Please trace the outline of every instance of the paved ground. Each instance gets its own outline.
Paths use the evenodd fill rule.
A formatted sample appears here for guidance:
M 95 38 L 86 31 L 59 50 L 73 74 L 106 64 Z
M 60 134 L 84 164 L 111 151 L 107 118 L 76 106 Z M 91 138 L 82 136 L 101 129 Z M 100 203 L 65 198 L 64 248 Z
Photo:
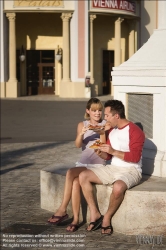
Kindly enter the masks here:
M 20 97 L 17 99 L 2 99 L 1 102 L 1 138 L 2 142 L 32 142 L 59 141 L 68 141 L 75 140 L 76 131 L 76 127 L 79 121 L 83 120 L 86 104 L 88 99 L 84 98 L 80 99 L 67 99 L 59 98 L 55 96 L 32 96 L 28 97 Z M 111 98 L 111 96 L 103 96 L 99 98 L 104 101 L 105 101 Z
M 59 226 L 54 226 L 48 225 L 46 221 L 51 214 L 47 211 L 40 209 L 40 170 L 45 167 L 56 162 L 60 163 L 62 158 L 69 154 L 71 150 L 75 150 L 73 140 L 54 140 L 46 142 L 39 141 L 35 142 L 23 142 L 24 137 L 22 133 L 22 139 L 21 143 L 10 143 L 10 142 L 1 144 L 1 249 L 40 249 L 44 250 L 53 249 L 80 249 L 84 250 L 101 249 L 99 250 L 106 249 L 114 250 L 118 249 L 127 250 L 133 250 L 166 249 L 166 238 L 159 235 L 146 235 L 126 236 L 115 232 L 110 236 L 102 236 L 100 230 L 89 233 L 85 231 L 86 224 L 82 225 L 77 232 L 70 234 L 65 232 L 66 223 Z M 11 106 L 23 100 L 11 100 Z M 13 122 L 8 128 L 8 131 L 12 131 Z M 11 119 L 6 115 L 6 122 Z M 16 123 L 20 124 L 18 115 Z M 6 128 L 6 135 L 4 136 L 11 137 L 8 134 Z M 79 155 L 80 150 L 76 149 Z M 4 109 L 5 111 L 5 101 L 4 100 Z M 15 138 L 18 140 L 19 136 Z M 44 136 L 48 137 L 45 133 Z M 23 102 L 21 107 L 23 108 Z

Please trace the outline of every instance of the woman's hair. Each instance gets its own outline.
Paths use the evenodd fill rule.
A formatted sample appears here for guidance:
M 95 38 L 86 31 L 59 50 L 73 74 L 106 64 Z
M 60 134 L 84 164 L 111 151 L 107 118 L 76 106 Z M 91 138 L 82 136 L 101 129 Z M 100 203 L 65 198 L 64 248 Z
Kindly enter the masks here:
M 103 110 L 103 105 L 101 101 L 99 99 L 95 98 L 91 98 L 87 103 L 86 108 L 87 109 L 89 110 L 91 107 L 91 110 Z M 85 113 L 84 118 L 87 120 L 91 119 L 90 118 L 89 114 L 86 112 Z
M 121 119 L 125 119 L 125 108 L 122 102 L 118 100 L 109 100 L 105 102 L 104 107 L 107 108 L 105 107 L 110 107 L 110 110 L 113 115 L 115 114 L 119 114 L 119 115 Z

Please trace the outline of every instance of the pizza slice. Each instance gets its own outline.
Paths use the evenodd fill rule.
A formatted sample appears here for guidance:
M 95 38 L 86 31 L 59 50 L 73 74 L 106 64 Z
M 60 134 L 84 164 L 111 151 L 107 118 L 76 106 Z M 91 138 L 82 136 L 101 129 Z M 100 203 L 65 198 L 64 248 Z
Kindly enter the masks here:
M 95 149 L 99 149 L 99 147 L 103 144 L 105 143 L 103 143 L 99 140 L 97 140 L 88 148 Z
M 93 130 L 96 131 L 104 129 L 104 126 L 102 125 L 103 126 L 99 125 L 91 125 L 91 124 L 88 126 L 89 130 Z

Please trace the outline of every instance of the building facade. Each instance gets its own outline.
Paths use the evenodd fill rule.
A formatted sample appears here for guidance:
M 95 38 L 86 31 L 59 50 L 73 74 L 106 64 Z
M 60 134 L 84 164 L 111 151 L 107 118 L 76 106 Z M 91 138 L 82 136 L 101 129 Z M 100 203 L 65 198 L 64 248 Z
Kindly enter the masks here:
M 111 73 L 112 67 L 117 66 L 126 61 L 147 41 L 157 27 L 157 1 L 111 0 L 91 0 L 73 1 L 65 0 L 47 1 L 43 0 L 39 1 L 29 0 L 5 0 L 0 2 L 1 34 L 1 73 L 0 77 L 1 93 L 1 97 L 14 97 L 30 95 L 50 94 L 62 97 L 86 97 L 89 90 L 92 96 L 97 96 L 105 94 L 114 94 L 112 83 Z

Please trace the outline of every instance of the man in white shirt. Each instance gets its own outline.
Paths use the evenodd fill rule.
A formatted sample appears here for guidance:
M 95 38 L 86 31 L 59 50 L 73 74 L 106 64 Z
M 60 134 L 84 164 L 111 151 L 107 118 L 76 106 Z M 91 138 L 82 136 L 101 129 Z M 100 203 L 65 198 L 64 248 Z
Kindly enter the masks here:
M 138 184 L 142 177 L 142 152 L 145 136 L 142 130 L 138 126 L 131 122 L 126 119 L 125 114 L 125 110 L 124 106 L 122 102 L 117 100 L 110 100 L 105 103 L 105 119 L 110 123 L 112 127 L 109 132 L 107 143 L 101 145 L 99 150 L 95 152 L 102 158 L 106 160 L 111 159 L 111 163 L 105 166 L 103 165 L 95 168 L 93 166 L 84 171 L 79 175 L 79 179 L 84 195 L 89 207 L 90 211 L 90 223 L 86 231 L 91 231 L 97 229 L 101 225 L 102 230 L 102 234 L 111 234 L 113 229 L 112 230 L 111 221 L 112 217 L 115 213 L 124 199 L 125 191 L 130 188 Z M 113 185 L 113 189 L 110 198 L 108 209 L 104 216 L 102 216 L 96 206 L 95 200 L 93 194 L 93 183 L 100 184 L 108 184 Z

